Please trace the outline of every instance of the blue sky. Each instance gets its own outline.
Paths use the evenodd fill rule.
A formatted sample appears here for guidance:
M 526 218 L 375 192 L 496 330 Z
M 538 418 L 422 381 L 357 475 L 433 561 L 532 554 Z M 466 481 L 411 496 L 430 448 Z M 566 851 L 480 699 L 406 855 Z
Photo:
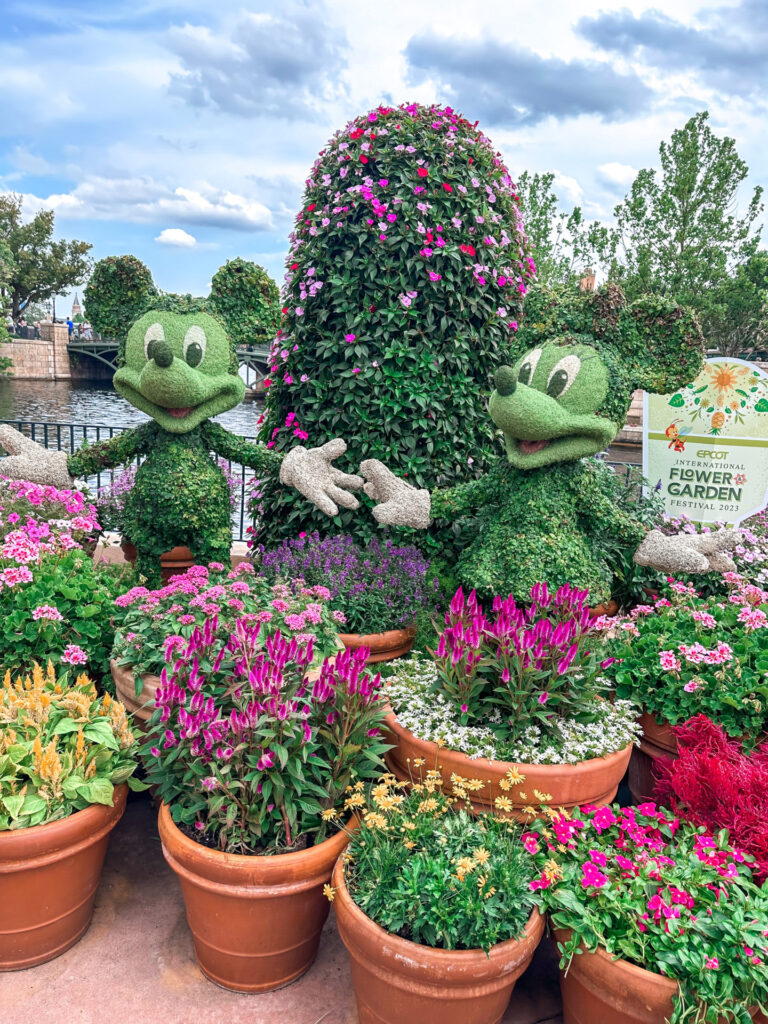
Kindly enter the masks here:
M 308 169 L 329 136 L 353 116 L 383 101 L 447 101 L 481 125 L 501 151 L 514 177 L 523 169 L 555 172 L 562 207 L 582 204 L 587 216 L 607 220 L 638 168 L 655 164 L 659 141 L 699 109 L 710 108 L 714 130 L 734 137 L 751 170 L 749 185 L 768 185 L 768 121 L 764 84 L 768 79 L 768 2 L 759 0 L 709 4 L 685 0 L 649 5 L 641 0 L 595 3 L 591 0 L 487 0 L 481 5 L 458 0 L 320 0 L 240 3 L 205 0 L 0 0 L 0 188 L 24 194 L 25 212 L 54 208 L 58 235 L 91 241 L 95 258 L 132 251 L 149 265 L 160 288 L 204 294 L 214 271 L 229 258 L 241 256 L 260 262 L 281 283 L 286 242 Z

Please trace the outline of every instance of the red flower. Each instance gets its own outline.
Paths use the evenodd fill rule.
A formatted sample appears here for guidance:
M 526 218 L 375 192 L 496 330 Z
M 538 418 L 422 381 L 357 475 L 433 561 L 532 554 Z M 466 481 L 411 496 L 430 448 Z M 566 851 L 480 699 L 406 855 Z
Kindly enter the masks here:
M 368 157 L 364 155 L 361 155 L 359 159 L 360 159 L 360 162 L 364 163 L 364 164 L 368 162 Z
M 316 203 L 311 203 L 307 208 L 308 212 L 312 212 L 316 207 Z
M 295 270 L 298 265 L 300 264 L 296 263 L 292 263 L 291 266 L 291 270 Z
M 282 313 L 283 315 L 287 315 L 288 309 L 287 307 L 283 307 L 282 309 Z
M 350 133 L 350 138 L 355 139 L 359 138 L 364 134 L 364 130 L 361 128 L 355 130 Z
M 472 164 L 474 162 L 472 157 L 469 157 L 469 161 L 468 159 L 469 164 Z
M 374 305 L 370 305 L 369 308 L 369 312 L 373 313 L 376 309 L 376 306 Z
M 444 182 L 442 185 L 443 189 L 447 192 L 452 192 L 453 190 L 452 186 L 449 184 Z
M 419 167 L 418 169 L 417 167 L 417 173 L 421 178 L 427 177 L 429 173 L 427 169 L 423 167 Z
M 466 254 L 473 256 L 477 253 L 475 249 L 471 244 L 460 244 L 460 250 Z

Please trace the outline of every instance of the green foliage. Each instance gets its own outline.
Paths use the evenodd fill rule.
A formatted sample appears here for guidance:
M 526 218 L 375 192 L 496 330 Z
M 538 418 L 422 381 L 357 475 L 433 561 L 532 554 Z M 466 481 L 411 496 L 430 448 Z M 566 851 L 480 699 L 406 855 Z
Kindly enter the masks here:
M 84 292 L 84 301 L 90 321 L 95 331 L 105 337 L 118 339 L 120 345 L 118 363 L 123 361 L 125 338 L 132 323 L 146 311 L 157 297 L 158 292 L 148 268 L 136 257 L 130 255 L 106 257 L 96 263 Z
M 553 590 L 568 582 L 589 590 L 590 600 L 594 605 L 610 598 L 613 574 L 605 550 L 604 533 L 622 537 L 629 544 L 639 544 L 645 532 L 633 518 L 603 498 L 593 484 L 594 466 L 585 462 L 562 463 L 524 472 L 500 461 L 479 483 L 432 494 L 433 515 L 447 519 L 470 508 L 476 510 L 476 539 L 461 552 L 456 571 L 464 587 L 476 590 L 483 599 L 492 599 L 495 594 L 511 594 L 521 603 L 528 601 L 532 586 L 544 579 Z
M 619 697 L 632 700 L 660 720 L 675 725 L 703 712 L 730 736 L 757 738 L 765 729 L 768 712 L 768 649 L 764 642 L 767 605 L 763 591 L 736 583 L 729 600 L 697 598 L 693 586 L 674 582 L 671 602 L 663 600 L 654 607 L 642 606 L 606 644 L 606 654 L 618 660 L 606 670 Z M 754 608 L 750 602 L 763 601 Z
M 211 282 L 210 307 L 227 325 L 228 332 L 235 346 L 263 345 L 271 343 L 275 337 L 280 323 L 280 298 L 277 285 L 262 267 L 252 262 L 238 258 L 228 262 L 217 271 Z
M 728 276 L 710 297 L 703 326 L 708 342 L 715 347 L 720 354 L 733 357 L 745 357 L 755 351 L 760 351 L 768 347 L 768 252 L 760 250 L 750 256 Z
M 44 556 L 34 568 L 34 580 L 0 590 L 0 618 L 4 624 L 0 661 L 3 667 L 15 673 L 24 671 L 34 661 L 45 663 L 50 659 L 57 666 L 61 664 L 68 645 L 75 645 L 86 652 L 88 672 L 99 682 L 110 678 L 109 657 L 114 631 L 111 615 L 112 601 L 125 587 L 125 574 L 98 569 L 82 549 L 77 548 L 69 551 L 58 551 Z M 61 614 L 61 620 L 44 618 L 34 620 L 32 612 L 42 606 L 52 606 Z
M 548 911 L 553 928 L 570 931 L 570 936 L 559 944 L 563 971 L 582 950 L 606 950 L 611 956 L 680 982 L 670 1024 L 706 1024 L 725 1020 L 749 1024 L 751 1008 L 768 1006 L 768 987 L 765 964 L 768 927 L 768 891 L 757 886 L 742 854 L 729 844 L 726 830 L 712 836 L 650 803 L 636 808 L 605 807 L 576 810 L 571 821 L 561 815 L 533 825 L 525 841 L 541 877 L 535 881 L 542 910 Z
M 478 817 L 463 809 L 452 809 L 452 799 L 441 792 L 438 773 L 423 774 L 419 768 L 414 780 L 421 783 L 418 792 L 406 792 L 388 776 L 370 789 L 367 809 L 358 805 L 364 794 L 358 792 L 346 803 L 364 817 L 366 827 L 351 834 L 345 866 L 345 881 L 353 900 L 370 919 L 392 934 L 429 947 L 448 950 L 475 949 L 491 950 L 498 942 L 520 938 L 533 909 L 533 896 L 529 887 L 533 871 L 514 824 L 488 815 Z
M 639 388 L 658 393 L 665 393 L 694 379 L 703 365 L 704 349 L 700 326 L 695 314 L 660 296 L 646 296 L 629 305 L 619 286 L 608 285 L 594 292 L 582 292 L 574 284 L 549 287 L 534 286 L 527 297 L 523 324 L 515 339 L 515 359 L 527 351 L 558 338 L 568 339 L 573 336 L 598 349 L 609 370 L 610 386 L 600 411 L 615 424 L 617 432 L 623 424 L 634 391 Z
M 553 189 L 555 175 L 551 172 L 543 173 L 523 171 L 516 182 L 525 224 L 527 237 L 536 261 L 537 281 L 544 285 L 572 283 L 590 268 L 598 265 L 606 248 L 609 229 L 597 222 L 585 222 L 581 207 L 577 206 L 567 213 L 558 208 L 558 198 Z
M 42 302 L 71 287 L 80 285 L 88 272 L 90 262 L 87 255 L 92 244 L 80 241 L 53 240 L 54 212 L 41 210 L 32 219 L 25 222 L 22 218 L 22 196 L 10 193 L 0 193 L 0 243 L 3 247 L 0 257 L 4 270 L 0 271 L 0 306 L 9 307 L 15 320 L 21 315 L 23 303 Z
M 114 786 L 128 781 L 136 768 L 136 745 L 124 707 L 107 696 L 98 697 L 93 683 L 83 674 L 72 684 L 65 673 L 57 678 L 51 662 L 45 675 L 36 663 L 30 676 L 20 677 L 13 683 L 9 672 L 0 688 L 0 831 L 26 828 L 64 818 L 93 804 L 113 805 Z
M 311 172 L 292 239 L 284 296 L 285 314 L 281 336 L 275 344 L 263 436 L 281 452 L 305 436 L 313 446 L 340 435 L 349 443 L 348 461 L 352 466 L 369 457 L 380 458 L 409 482 L 428 487 L 476 478 L 494 459 L 493 432 L 484 412 L 493 372 L 504 359 L 531 269 L 514 187 L 488 139 L 466 120 L 441 108 L 380 108 L 355 120 L 329 142 Z M 256 539 L 270 546 L 303 530 L 350 533 L 365 543 L 376 527 L 369 516 L 343 511 L 331 521 L 274 481 L 266 483 L 263 503 L 269 513 L 256 522 Z M 453 532 L 450 526 L 432 534 L 450 547 Z M 406 542 L 413 537 L 405 532 L 397 540 Z
M 665 575 L 649 567 L 637 565 L 633 557 L 638 545 L 634 536 L 629 538 L 619 531 L 600 533 L 595 536 L 595 543 L 602 548 L 605 560 L 613 571 L 612 598 L 623 608 L 648 601 L 649 593 L 660 594 L 666 583 Z M 595 459 L 591 464 L 594 470 L 592 484 L 606 501 L 630 517 L 645 529 L 659 528 L 664 519 L 664 502 L 659 492 L 651 488 L 638 469 L 628 476 L 615 470 L 600 459 Z
M 761 187 L 755 187 L 740 218 L 735 212 L 738 191 L 748 176 L 748 166 L 738 155 L 733 138 L 716 136 L 708 125 L 708 111 L 693 115 L 683 127 L 673 132 L 670 141 L 660 143 L 660 172 L 652 168 L 641 169 L 624 200 L 615 209 L 617 227 L 611 234 L 605 256 L 611 263 L 610 277 L 622 284 L 631 300 L 647 293 L 669 296 L 697 311 L 706 327 L 708 341 L 719 338 L 718 324 L 727 291 L 737 283 L 732 274 L 755 253 L 759 239 L 757 219 L 763 210 Z

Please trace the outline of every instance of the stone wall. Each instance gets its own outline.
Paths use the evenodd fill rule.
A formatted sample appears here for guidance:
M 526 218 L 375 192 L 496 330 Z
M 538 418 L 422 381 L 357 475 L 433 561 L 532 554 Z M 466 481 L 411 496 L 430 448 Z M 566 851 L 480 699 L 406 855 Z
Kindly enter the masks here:
M 71 375 L 67 346 L 68 334 L 66 325 L 42 323 L 40 327 L 41 338 L 10 341 L 0 344 L 0 355 L 12 359 L 11 375 L 23 379 L 69 379 Z

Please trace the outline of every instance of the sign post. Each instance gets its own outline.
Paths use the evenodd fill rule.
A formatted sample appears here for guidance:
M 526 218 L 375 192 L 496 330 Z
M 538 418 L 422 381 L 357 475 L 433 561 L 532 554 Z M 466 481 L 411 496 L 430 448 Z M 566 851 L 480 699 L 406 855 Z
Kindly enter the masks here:
M 643 472 L 650 485 L 657 487 L 663 498 L 667 515 L 686 516 L 696 523 L 709 524 L 717 522 L 735 525 L 768 506 L 768 374 L 753 362 L 719 356 L 709 360 L 695 381 L 669 395 L 644 394 Z

